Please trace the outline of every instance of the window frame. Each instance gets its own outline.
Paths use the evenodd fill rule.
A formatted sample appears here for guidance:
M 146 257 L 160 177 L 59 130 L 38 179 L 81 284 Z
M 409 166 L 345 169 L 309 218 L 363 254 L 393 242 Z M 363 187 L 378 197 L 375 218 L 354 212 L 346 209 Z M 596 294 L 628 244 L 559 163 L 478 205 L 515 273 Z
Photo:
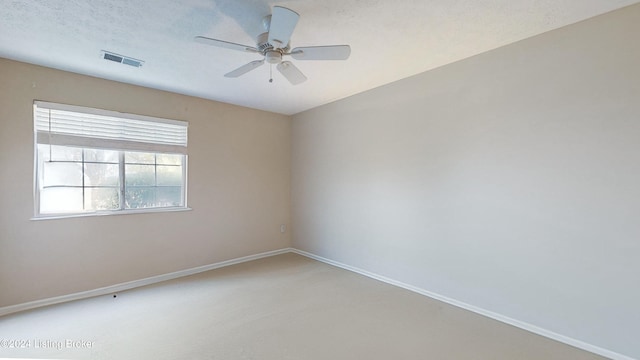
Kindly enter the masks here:
M 34 185 L 33 189 L 34 207 L 34 215 L 31 220 L 38 220 L 95 216 L 148 213 L 186 211 L 192 210 L 188 206 L 188 158 L 187 145 L 188 123 L 184 121 L 172 120 L 84 107 L 46 102 L 36 100 L 33 104 L 34 114 Z M 51 212 L 41 213 L 41 191 L 43 187 L 41 183 L 40 163 L 38 147 L 40 145 L 71 147 L 81 149 L 83 155 L 81 161 L 69 161 L 81 164 L 84 173 L 86 165 L 84 157 L 85 149 L 98 150 L 108 150 L 118 152 L 118 185 L 114 188 L 118 190 L 119 204 L 118 209 L 94 210 L 83 210 L 76 212 Z M 89 116 L 94 115 L 112 117 L 126 120 L 175 124 L 179 124 L 184 127 L 184 143 L 183 148 L 178 148 L 172 144 L 161 144 L 146 140 L 138 141 L 130 141 L 118 139 L 105 140 L 101 139 L 83 135 L 73 136 L 66 134 L 55 134 L 57 140 L 52 142 L 51 117 L 49 121 L 48 141 L 40 142 L 39 138 L 43 137 L 43 130 L 38 128 L 37 108 L 43 109 L 68 111 Z M 182 171 L 180 188 L 181 205 L 175 206 L 161 206 L 134 208 L 126 208 L 126 160 L 124 155 L 128 152 L 154 153 L 154 173 L 157 178 L 157 155 L 162 154 L 180 155 L 181 165 L 174 166 L 180 166 Z M 70 145 L 64 143 L 65 138 L 73 138 Z M 96 140 L 99 145 L 91 145 L 91 140 Z M 83 181 L 82 188 L 83 192 L 90 187 L 85 186 Z M 160 188 L 155 181 L 153 188 Z M 113 147 L 114 145 L 127 144 L 124 146 Z

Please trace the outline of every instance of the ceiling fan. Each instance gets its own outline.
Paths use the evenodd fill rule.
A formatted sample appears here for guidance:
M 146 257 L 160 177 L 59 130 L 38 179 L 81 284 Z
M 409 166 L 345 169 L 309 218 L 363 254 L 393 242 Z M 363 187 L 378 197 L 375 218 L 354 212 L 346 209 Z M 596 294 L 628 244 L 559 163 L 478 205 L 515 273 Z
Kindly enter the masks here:
M 289 56 L 297 60 L 346 60 L 349 56 L 351 51 L 349 45 L 314 46 L 308 47 L 298 47 L 291 49 L 289 41 L 300 15 L 290 9 L 279 6 L 273 6 L 272 15 L 266 16 L 263 20 L 264 33 L 258 35 L 255 47 L 225 41 L 196 35 L 195 41 L 201 43 L 244 52 L 255 53 L 263 55 L 263 59 L 253 61 L 234 70 L 224 75 L 226 77 L 235 78 L 261 66 L 266 62 L 276 66 L 277 70 L 294 86 L 307 80 L 306 76 L 290 61 L 283 61 L 283 56 Z M 268 82 L 273 82 L 272 77 Z

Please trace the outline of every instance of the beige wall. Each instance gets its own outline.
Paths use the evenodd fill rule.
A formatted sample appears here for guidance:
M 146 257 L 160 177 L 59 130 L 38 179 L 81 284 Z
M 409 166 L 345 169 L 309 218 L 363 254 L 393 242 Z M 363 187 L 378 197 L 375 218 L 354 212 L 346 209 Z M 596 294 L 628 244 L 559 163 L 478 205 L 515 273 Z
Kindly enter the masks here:
M 0 58 L 0 307 L 97 288 L 290 246 L 290 233 L 280 234 L 279 224 L 289 224 L 290 184 L 290 118 L 285 116 L 49 69 Z M 33 221 L 33 136 L 32 103 L 34 99 L 189 121 L 188 201 L 192 211 Z
M 446 66 L 294 116 L 292 135 L 292 201 L 293 245 L 297 248 L 384 276 L 581 341 L 640 359 L 640 219 L 640 5 L 636 5 Z

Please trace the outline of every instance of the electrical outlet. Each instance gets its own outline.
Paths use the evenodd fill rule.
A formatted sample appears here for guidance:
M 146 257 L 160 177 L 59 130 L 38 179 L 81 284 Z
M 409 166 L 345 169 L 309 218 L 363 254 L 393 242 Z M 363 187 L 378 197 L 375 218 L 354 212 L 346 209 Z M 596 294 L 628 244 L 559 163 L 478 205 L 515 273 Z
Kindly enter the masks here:
M 281 233 L 285 233 L 286 229 L 286 225 L 285 224 L 281 224 L 280 227 L 280 231 Z

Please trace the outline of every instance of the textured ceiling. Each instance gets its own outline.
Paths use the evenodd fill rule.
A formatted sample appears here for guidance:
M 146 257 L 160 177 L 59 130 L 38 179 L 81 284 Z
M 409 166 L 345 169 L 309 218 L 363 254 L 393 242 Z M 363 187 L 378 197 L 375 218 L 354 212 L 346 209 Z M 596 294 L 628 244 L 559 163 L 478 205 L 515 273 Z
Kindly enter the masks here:
M 286 114 L 293 114 L 489 50 L 634 3 L 639 0 L 364 0 L 296 0 L 275 2 L 263 0 L 186 0 L 179 1 L 103 0 L 0 0 L 0 57 L 7 58 L 104 78 Z M 274 83 L 269 83 L 269 66 L 264 66 L 236 79 L 224 78 L 224 74 L 261 56 L 195 43 L 193 37 L 199 35 L 255 46 L 255 36 L 262 32 L 261 21 L 274 5 L 286 6 L 302 15 L 291 39 L 291 47 L 342 44 L 349 44 L 353 51 L 347 61 L 292 61 L 309 78 L 304 84 L 293 86 L 274 70 Z M 139 69 L 101 59 L 101 49 L 143 60 L 145 64 Z

